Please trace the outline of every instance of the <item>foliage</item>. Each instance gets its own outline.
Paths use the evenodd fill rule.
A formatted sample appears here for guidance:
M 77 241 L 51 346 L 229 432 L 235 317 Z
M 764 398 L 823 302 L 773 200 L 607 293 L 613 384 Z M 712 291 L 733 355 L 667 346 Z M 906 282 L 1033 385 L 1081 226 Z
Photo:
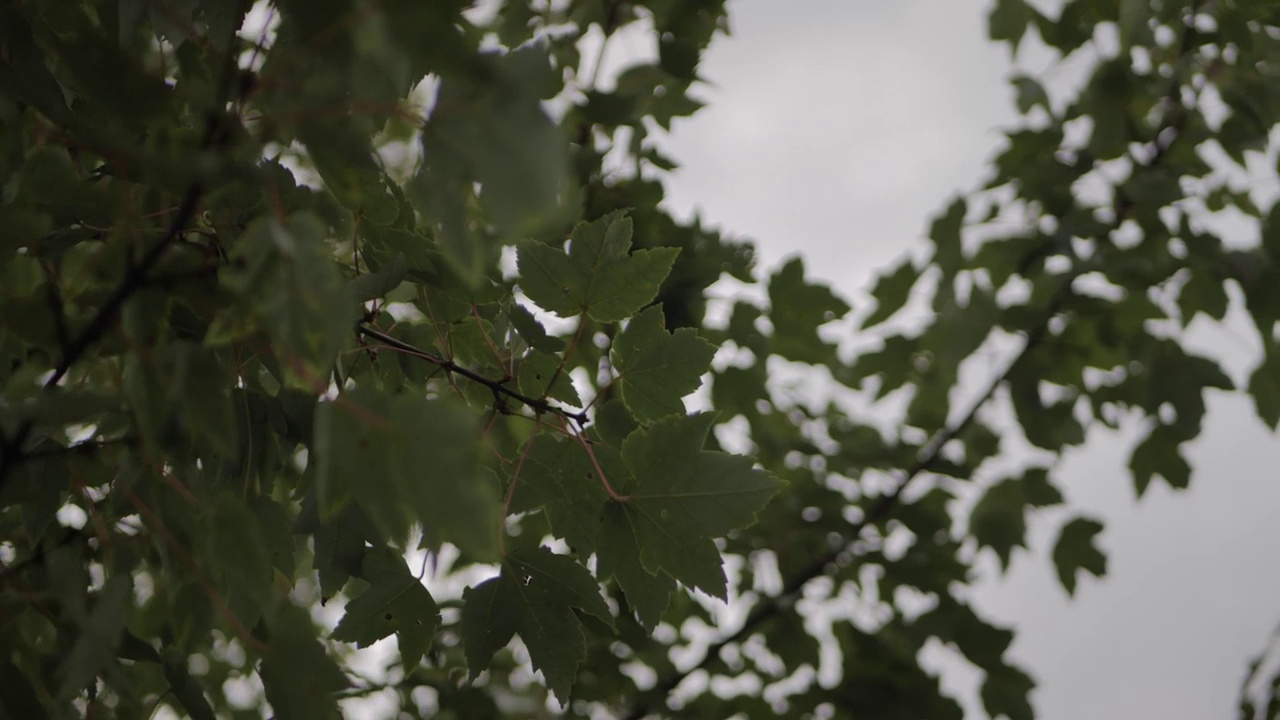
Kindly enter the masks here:
M 1280 11 L 1267 2 L 1065 0 L 1046 13 L 1024 0 L 995 0 L 990 35 L 1016 49 L 1033 35 L 1061 58 L 1089 48 L 1100 58 L 1084 84 L 1063 94 L 1024 74 L 1011 79 L 1023 120 L 1010 129 L 984 189 L 953 201 L 932 223 L 929 260 L 913 255 L 879 277 L 859 333 L 879 346 L 857 354 L 841 343 L 851 306 L 792 260 L 771 274 L 754 267 L 752 247 L 664 210 L 661 174 L 674 168 L 654 134 L 696 111 L 699 56 L 727 23 L 723 1 L 496 3 L 324 0 L 137 2 L 13 2 L 0 9 L 0 594 L 0 715 L 144 717 L 160 706 L 194 717 L 330 718 L 372 695 L 414 714 L 471 717 L 823 714 L 827 717 L 961 717 L 961 709 L 917 659 L 930 639 L 954 649 L 986 673 L 980 699 L 991 716 L 1031 718 L 1032 678 L 1005 657 L 1012 638 L 961 601 L 976 556 L 990 547 L 1007 567 L 1030 515 L 1064 500 L 1052 480 L 1057 459 L 1095 427 L 1144 426 L 1130 466 L 1139 495 L 1157 478 L 1181 489 L 1193 474 L 1178 448 L 1199 434 L 1207 392 L 1236 387 L 1212 359 L 1189 354 L 1179 342 L 1192 319 L 1221 322 L 1235 303 L 1251 316 L 1267 353 L 1245 387 L 1269 427 L 1280 419 L 1275 330 L 1280 214 L 1233 181 L 1230 165 L 1256 164 L 1280 113 Z M 1106 570 L 1095 519 L 1069 516 L 1051 554 L 1067 592 Z M 628 29 L 652 34 L 658 55 L 606 78 L 588 47 Z M 708 312 L 708 289 L 726 276 L 760 291 L 735 300 L 724 323 Z M 375 676 L 357 673 L 356 651 L 395 636 L 397 650 Z M 1039 449 L 1037 464 L 997 480 L 990 466 L 1022 442 Z M 771 375 L 789 364 L 827 388 L 816 405 Z M 1225 242 L 1209 220 L 1229 211 L 1256 229 L 1256 243 Z M 840 648 L 838 680 L 816 683 L 820 636 Z M 714 598 L 729 601 L 743 619 L 726 624 Z M 902 319 L 928 307 L 923 327 Z M 872 399 L 874 418 L 848 399 Z

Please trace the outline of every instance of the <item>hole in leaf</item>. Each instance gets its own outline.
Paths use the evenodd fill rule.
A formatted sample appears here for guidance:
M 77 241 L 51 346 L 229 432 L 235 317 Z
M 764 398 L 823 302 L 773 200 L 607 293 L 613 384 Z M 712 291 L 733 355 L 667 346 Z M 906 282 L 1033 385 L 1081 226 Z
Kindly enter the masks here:
M 393 614 L 389 612 L 384 615 L 384 619 L 388 621 L 392 620 L 393 618 Z

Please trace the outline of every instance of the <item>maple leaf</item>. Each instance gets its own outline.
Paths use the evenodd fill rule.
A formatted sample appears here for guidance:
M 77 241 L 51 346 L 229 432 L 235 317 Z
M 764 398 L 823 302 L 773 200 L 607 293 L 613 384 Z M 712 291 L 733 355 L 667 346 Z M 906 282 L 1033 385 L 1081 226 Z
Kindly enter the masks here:
M 657 248 L 629 253 L 633 224 L 618 211 L 592 222 L 580 224 L 574 229 L 568 252 L 533 240 L 526 240 L 518 244 L 517 263 L 521 290 L 540 307 L 563 317 L 570 317 L 584 312 L 599 322 L 616 322 L 629 317 L 654 299 L 662 282 L 669 273 L 679 250 L 675 248 Z
M 587 569 L 568 556 L 555 554 L 545 548 L 515 549 L 504 558 L 499 576 L 465 590 L 462 617 L 464 649 L 472 678 L 488 667 L 494 655 L 518 633 L 528 650 L 533 667 L 543 673 L 547 685 L 562 703 L 566 703 L 579 666 L 586 658 L 585 635 L 574 609 L 587 613 L 613 628 L 614 622 L 597 582 Z
M 630 475 L 618 490 L 626 498 L 608 503 L 603 520 L 612 541 L 600 547 L 602 565 L 621 569 L 626 545 L 633 541 L 644 569 L 653 576 L 663 571 L 676 580 L 720 598 L 727 598 L 727 585 L 720 554 L 712 539 L 749 524 L 781 486 L 781 481 L 754 466 L 750 458 L 702 449 L 715 417 L 707 413 L 687 416 L 671 416 L 630 434 L 622 444 L 622 459 Z
M 385 546 L 365 552 L 360 577 L 369 583 L 369 588 L 348 603 L 344 615 L 332 635 L 333 639 L 356 643 L 361 649 L 393 633 L 397 634 L 402 664 L 407 669 L 415 667 L 431 644 L 439 620 L 437 604 L 419 579 L 411 573 L 403 557 Z
M 664 316 L 660 305 L 646 309 L 632 319 L 613 343 L 614 364 L 619 373 L 618 381 L 623 401 L 640 422 L 650 422 L 664 416 L 685 412 L 682 398 L 698 388 L 701 376 L 708 371 L 716 350 L 715 346 L 703 339 L 692 328 L 682 328 L 671 334 L 665 330 Z

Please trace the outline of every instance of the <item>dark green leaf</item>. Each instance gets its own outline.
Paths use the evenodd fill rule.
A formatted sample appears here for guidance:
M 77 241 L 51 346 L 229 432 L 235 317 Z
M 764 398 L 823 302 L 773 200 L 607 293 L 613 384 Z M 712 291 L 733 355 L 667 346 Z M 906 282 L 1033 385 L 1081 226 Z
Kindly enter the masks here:
M 1100 522 L 1078 516 L 1063 526 L 1053 552 L 1053 559 L 1060 581 L 1069 594 L 1074 595 L 1078 571 L 1084 571 L 1096 577 L 1102 577 L 1106 571 L 1106 556 L 1095 547 L 1094 537 L 1104 529 Z
M 1191 469 L 1179 448 L 1180 437 L 1170 430 L 1169 426 L 1156 426 L 1143 441 L 1138 444 L 1133 452 L 1130 462 L 1136 493 L 1140 496 L 1144 494 L 1153 476 L 1160 475 L 1173 489 L 1184 489 L 1189 486 Z
M 623 495 L 608 508 L 603 522 L 630 525 L 640 552 L 641 563 L 650 574 L 666 572 L 676 580 L 723 599 L 727 591 L 720 555 L 711 539 L 749 524 L 781 486 L 780 482 L 761 470 L 754 469 L 749 458 L 701 450 L 714 417 L 704 414 L 689 416 L 671 416 L 631 434 L 623 444 L 622 456 L 631 477 L 625 484 L 613 477 L 614 487 Z
M 521 290 L 540 307 L 564 317 L 585 313 L 599 322 L 616 322 L 629 317 L 654 299 L 662 282 L 668 275 L 679 251 L 673 248 L 658 248 L 627 253 L 631 245 L 632 222 L 618 211 L 590 223 L 580 224 L 575 228 L 568 252 L 529 239 L 519 244 L 518 264 Z
M 1256 411 L 1260 419 L 1273 429 L 1280 425 L 1280 345 L 1273 342 L 1268 344 L 1264 360 L 1252 373 L 1247 390 L 1253 398 Z
M 586 658 L 586 646 L 581 624 L 573 609 L 582 610 L 612 625 L 612 617 L 599 592 L 595 580 L 585 568 L 565 556 L 557 556 L 542 548 L 514 551 L 504 562 L 501 575 L 466 591 L 462 620 L 468 666 L 473 677 L 488 667 L 494 654 L 508 642 L 514 633 L 518 633 L 528 650 L 534 668 L 542 672 L 549 687 L 564 705 L 567 701 L 579 666 Z
M 661 306 L 654 306 L 646 309 L 632 319 L 614 341 L 612 351 L 622 398 L 635 418 L 643 423 L 652 422 L 667 415 L 684 413 L 682 398 L 698 388 L 703 374 L 709 370 L 716 348 L 698 336 L 695 330 L 683 327 L 672 333 L 667 333 Z
M 402 665 L 408 671 L 417 665 L 432 642 L 439 619 L 436 603 L 421 581 L 410 572 L 403 557 L 390 549 L 384 547 L 365 552 L 359 576 L 370 586 L 347 604 L 345 613 L 331 636 L 337 640 L 356 643 L 360 647 L 365 647 L 395 632 L 398 640 Z
M 1027 27 L 1033 19 L 1033 11 L 1024 0 L 997 0 L 988 15 L 989 38 L 998 41 L 1006 41 L 1010 43 L 1011 51 L 1015 54 Z
M 75 697 L 92 684 L 96 676 L 115 663 L 116 651 L 128 620 L 129 604 L 133 590 L 131 578 L 125 576 L 114 576 L 108 580 L 99 593 L 70 650 L 61 660 L 59 667 L 60 683 L 59 695 L 63 700 Z
M 806 282 L 803 261 L 796 256 L 770 277 L 768 288 L 770 301 L 770 319 L 774 328 L 774 351 L 786 358 L 803 362 L 822 362 L 835 351 L 821 340 L 818 334 L 818 327 L 844 317 L 851 307 L 824 285 Z
M 317 404 L 313 452 L 317 455 L 316 479 L 322 519 L 351 499 L 359 503 L 388 538 L 404 538 L 412 522 L 421 524 L 428 547 L 435 547 L 447 540 L 478 556 L 491 556 L 496 548 L 499 507 L 496 482 L 479 468 L 480 448 L 475 419 L 468 410 L 448 401 L 406 396 L 391 396 L 361 388 L 342 393 L 335 401 Z
M 1005 717 L 1009 720 L 1033 720 L 1035 714 L 1029 696 L 1036 683 L 1021 670 L 1013 666 L 1003 665 L 989 670 L 981 691 L 983 705 L 989 715 L 993 718 Z
M 351 685 L 317 638 L 315 629 L 305 611 L 285 602 L 280 608 L 270 627 L 269 647 L 259 671 L 267 698 L 278 720 L 322 720 L 341 717 L 335 694 Z
M 871 328 L 890 318 L 907 304 L 911 291 L 921 275 L 909 258 L 902 262 L 896 270 L 881 275 L 871 293 L 876 303 L 876 310 L 862 322 L 862 329 Z

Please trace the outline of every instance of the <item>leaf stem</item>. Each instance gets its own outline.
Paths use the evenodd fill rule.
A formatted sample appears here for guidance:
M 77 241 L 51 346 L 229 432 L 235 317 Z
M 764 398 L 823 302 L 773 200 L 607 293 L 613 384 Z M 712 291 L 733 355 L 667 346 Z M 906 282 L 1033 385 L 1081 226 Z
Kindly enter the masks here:
M 564 431 L 572 436 L 583 448 L 590 460 L 598 476 L 601 483 L 610 499 L 616 502 L 628 502 L 634 497 L 630 494 L 625 495 L 619 494 L 611 485 L 592 448 L 593 443 L 581 433 L 581 428 L 571 429 L 562 417 L 561 421 L 564 426 Z

